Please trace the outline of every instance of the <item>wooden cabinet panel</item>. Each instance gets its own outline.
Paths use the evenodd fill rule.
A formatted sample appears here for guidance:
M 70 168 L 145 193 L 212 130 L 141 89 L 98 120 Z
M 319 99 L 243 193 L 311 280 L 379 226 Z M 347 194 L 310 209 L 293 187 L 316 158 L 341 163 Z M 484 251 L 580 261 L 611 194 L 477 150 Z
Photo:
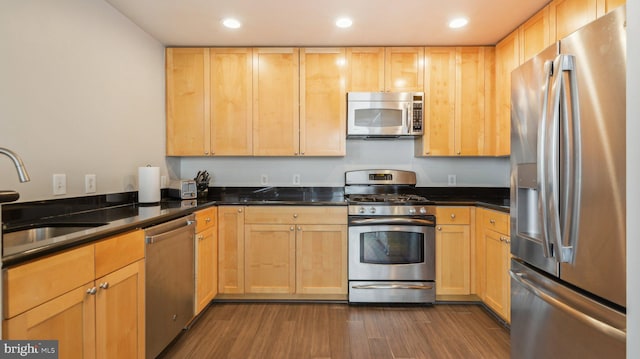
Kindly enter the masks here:
M 254 155 L 263 156 L 290 156 L 297 155 L 299 151 L 299 112 L 298 108 L 299 92 L 299 50 L 295 48 L 258 48 L 254 50 L 253 63 L 253 141 Z
M 436 218 L 437 224 L 441 225 L 452 224 L 470 224 L 470 220 L 471 216 L 469 207 L 441 206 L 436 207 Z
M 436 232 L 436 295 L 466 295 L 470 294 L 471 283 L 470 278 L 471 261 L 470 246 L 470 230 L 469 225 L 438 225 Z
M 499 233 L 491 230 L 485 229 L 483 232 L 486 259 L 485 262 L 485 293 L 483 301 L 499 315 L 509 322 L 510 319 L 510 286 L 509 273 L 510 249 L 508 239 L 505 235 Z
M 204 230 L 213 227 L 217 226 L 217 207 L 209 207 L 211 208 L 200 210 L 195 212 L 196 220 L 196 233 L 202 232 Z
M 455 146 L 454 151 L 455 155 L 472 156 L 484 155 L 485 100 L 485 47 L 461 47 L 456 49 L 456 78 L 455 127 Z
M 508 213 L 503 213 L 491 210 L 483 210 L 481 218 L 482 224 L 485 228 L 490 229 L 503 234 L 508 235 L 510 232 L 509 224 L 510 222 L 510 217 Z
M 209 128 L 209 82 L 204 80 L 209 77 L 209 50 L 205 48 L 166 48 L 166 77 L 167 155 L 172 156 L 204 155 L 208 146 L 203 135 Z
M 196 220 L 196 258 L 195 279 L 196 285 L 195 292 L 195 314 L 198 314 L 211 302 L 218 292 L 218 229 L 217 224 L 218 210 L 217 206 L 201 210 L 195 212 Z
M 238 206 L 219 206 L 218 211 L 218 288 L 219 293 L 244 293 L 244 207 Z
M 300 49 L 300 155 L 311 156 L 345 156 L 346 121 L 345 70 L 345 49 L 341 48 Z
M 600 17 L 622 5 L 626 4 L 626 0 L 597 0 L 597 16 Z
M 145 358 L 145 267 L 144 260 L 140 260 L 96 280 L 97 291 L 96 298 L 96 358 Z
M 265 225 L 254 224 L 245 226 L 245 293 L 295 293 L 295 244 L 296 228 L 292 225 Z
M 519 52 L 519 38 L 517 29 L 496 45 L 496 120 L 488 130 L 488 136 L 490 136 L 488 143 L 491 153 L 500 156 L 505 156 L 510 154 L 510 128 L 511 114 L 510 110 L 511 92 L 511 72 L 520 65 Z
M 454 153 L 455 113 L 456 79 L 456 55 L 455 48 L 443 47 L 434 47 L 425 49 L 426 68 L 425 75 L 424 123 L 425 133 L 420 140 L 424 141 L 423 146 L 417 145 L 421 152 L 416 155 L 448 155 Z
M 423 91 L 424 85 L 424 49 L 421 47 L 387 47 L 385 50 L 385 91 Z
M 347 225 L 301 225 L 296 237 L 296 293 L 311 294 L 347 294 Z
M 354 92 L 373 92 L 384 91 L 385 55 L 385 49 L 382 47 L 356 47 L 346 49 L 348 70 L 347 87 L 347 91 Z
M 494 86 L 494 49 L 487 47 L 427 47 L 425 51 L 426 70 L 425 75 L 425 135 L 416 139 L 415 156 L 476 156 L 485 155 L 485 134 L 486 122 L 493 121 L 494 108 L 493 104 Z
M 596 0 L 553 0 L 550 5 L 551 33 L 554 41 L 560 40 L 597 18 L 597 7 Z
M 339 224 L 347 224 L 347 208 L 343 206 L 250 206 L 246 208 L 245 223 L 250 224 Z
M 95 276 L 100 277 L 112 272 L 127 265 L 144 258 L 145 251 L 144 234 L 143 230 L 138 230 L 105 239 L 95 244 Z
M 4 287 L 3 298 L 5 318 L 10 318 L 15 316 L 72 290 L 95 279 L 94 245 L 88 245 L 61 253 L 56 254 L 8 269 L 4 271 Z
M 206 143 L 212 143 L 207 150 L 212 155 L 251 155 L 253 151 L 253 125 L 252 121 L 253 111 L 252 84 L 253 80 L 252 49 L 248 48 L 210 48 L 210 55 L 210 101 L 211 107 L 210 112 L 211 122 L 210 131 L 207 127 L 203 134 L 207 137 Z
M 8 320 L 3 322 L 3 339 L 16 340 L 37 340 L 41 339 L 58 340 L 59 358 L 94 358 L 96 353 L 95 311 L 95 296 L 87 294 L 87 290 L 94 287 L 93 280 L 80 286 Z
M 550 34 L 549 6 L 546 6 L 523 24 L 519 27 L 520 45 L 520 52 L 519 56 L 522 64 L 536 55 L 536 54 L 550 46 L 553 41 Z

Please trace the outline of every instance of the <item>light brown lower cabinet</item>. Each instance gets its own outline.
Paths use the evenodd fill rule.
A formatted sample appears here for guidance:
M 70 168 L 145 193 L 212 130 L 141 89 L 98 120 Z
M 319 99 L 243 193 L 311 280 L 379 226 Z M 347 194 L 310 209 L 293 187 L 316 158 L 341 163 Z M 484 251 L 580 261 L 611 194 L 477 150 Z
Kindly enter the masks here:
M 347 216 L 346 207 L 340 206 L 248 206 L 224 209 L 219 207 L 219 254 L 220 268 L 219 281 L 221 294 L 278 295 L 280 299 L 295 298 L 300 295 L 322 299 L 322 295 L 343 295 L 346 299 L 347 289 Z M 243 231 L 239 229 L 240 215 L 244 224 Z
M 60 358 L 145 358 L 145 334 L 144 305 L 145 301 L 144 266 L 144 236 L 142 231 L 133 231 L 92 244 L 69 250 L 6 269 L 3 273 L 4 303 L 3 339 L 47 339 L 58 340 Z M 94 268 L 107 268 L 108 273 L 97 272 Z M 78 279 L 94 277 L 78 285 Z M 114 255 L 128 251 L 123 256 Z M 105 266 L 93 264 L 111 263 Z
M 195 314 L 198 314 L 211 302 L 218 292 L 218 273 L 217 208 L 212 206 L 211 208 L 206 209 L 195 212 L 196 220 L 195 255 L 196 259 L 195 268 L 196 281 L 195 296 Z
M 436 295 L 440 296 L 447 295 L 471 295 L 471 231 L 470 224 L 472 220 L 471 207 L 463 206 L 441 206 L 436 208 L 436 220 L 437 224 L 435 233 L 436 247 Z

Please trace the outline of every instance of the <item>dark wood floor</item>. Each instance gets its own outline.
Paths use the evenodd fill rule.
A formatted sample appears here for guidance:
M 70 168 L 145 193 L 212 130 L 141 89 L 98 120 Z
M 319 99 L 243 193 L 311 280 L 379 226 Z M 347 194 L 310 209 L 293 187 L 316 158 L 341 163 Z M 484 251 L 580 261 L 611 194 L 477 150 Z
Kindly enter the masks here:
M 293 359 L 316 358 L 509 358 L 509 332 L 481 307 L 476 305 L 438 305 L 422 307 L 389 307 L 351 306 L 344 304 L 223 303 L 216 303 L 208 307 L 194 325 L 166 350 L 163 358 L 289 358 Z

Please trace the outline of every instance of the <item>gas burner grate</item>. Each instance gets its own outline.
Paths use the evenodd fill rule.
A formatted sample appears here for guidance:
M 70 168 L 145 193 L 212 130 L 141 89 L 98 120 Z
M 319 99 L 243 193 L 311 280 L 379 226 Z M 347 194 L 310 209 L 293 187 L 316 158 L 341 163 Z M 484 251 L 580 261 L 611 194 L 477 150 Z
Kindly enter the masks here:
M 410 194 L 360 194 L 356 195 L 351 195 L 347 197 L 350 202 L 367 202 L 374 203 L 387 202 L 392 203 L 415 202 L 427 202 L 428 200 L 424 197 L 416 195 Z

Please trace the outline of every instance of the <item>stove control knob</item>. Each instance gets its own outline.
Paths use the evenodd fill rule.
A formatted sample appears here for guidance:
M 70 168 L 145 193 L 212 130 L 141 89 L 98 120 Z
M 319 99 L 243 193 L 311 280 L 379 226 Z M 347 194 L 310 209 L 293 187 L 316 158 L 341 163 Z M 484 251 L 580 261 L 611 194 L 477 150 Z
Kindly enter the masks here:
M 364 207 L 360 207 L 358 210 L 359 213 L 364 214 L 366 211 Z
M 416 213 L 416 209 L 412 207 L 410 209 L 409 207 L 408 213 L 412 215 Z
M 372 207 L 369 209 L 369 212 L 373 214 L 376 213 L 376 208 Z
M 423 206 L 422 209 L 421 207 L 419 211 L 420 213 L 421 214 L 426 214 L 427 212 L 425 208 Z

